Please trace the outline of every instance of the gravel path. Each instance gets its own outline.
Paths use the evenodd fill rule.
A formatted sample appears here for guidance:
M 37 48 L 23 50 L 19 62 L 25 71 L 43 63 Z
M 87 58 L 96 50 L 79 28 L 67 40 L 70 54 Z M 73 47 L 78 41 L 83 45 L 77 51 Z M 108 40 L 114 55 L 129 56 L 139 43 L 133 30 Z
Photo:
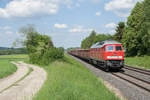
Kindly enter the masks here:
M 24 76 L 28 71 L 29 70 L 28 67 L 24 66 L 24 65 L 20 67 L 20 63 L 15 63 L 13 61 L 13 65 L 14 64 L 17 66 L 17 71 L 13 74 L 5 78 L 1 79 L 0 80 L 0 91 L 1 91 L 8 87 Z
M 150 93 L 146 91 L 142 90 L 139 88 L 127 82 L 116 77 L 109 73 L 105 72 L 98 68 L 94 67 L 94 66 L 83 61 L 75 57 L 72 58 L 74 58 L 84 65 L 86 66 L 84 67 L 86 67 L 98 77 L 99 77 L 110 84 L 112 88 L 113 87 L 116 87 L 114 88 L 118 89 L 121 94 L 119 95 L 124 96 L 121 98 L 125 99 L 124 98 L 128 100 L 150 100 Z M 108 86 L 107 84 L 106 86 Z
M 44 83 L 45 79 L 46 81 L 46 76 L 47 76 L 45 71 L 42 68 L 34 66 L 35 65 L 26 64 L 22 62 L 18 63 L 14 63 L 17 65 L 18 69 L 18 71 L 13 75 L 9 77 L 8 77 L 5 79 L 0 80 L 0 89 L 4 89 L 2 88 L 7 87 L 15 82 L 24 76 L 28 71 L 30 67 L 33 68 L 33 71 L 24 79 L 8 89 L 1 93 L 0 94 L 0 100 L 32 100 L 33 94 L 34 96 L 36 92 L 37 94 L 37 91 L 41 88 Z

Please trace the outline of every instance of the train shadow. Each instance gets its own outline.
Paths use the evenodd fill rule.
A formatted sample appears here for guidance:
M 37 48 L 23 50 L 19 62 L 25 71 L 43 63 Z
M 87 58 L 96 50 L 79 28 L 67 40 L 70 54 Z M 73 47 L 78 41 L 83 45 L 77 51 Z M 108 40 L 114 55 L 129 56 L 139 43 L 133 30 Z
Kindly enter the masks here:
M 122 69 L 110 68 L 109 71 L 107 71 L 103 68 L 98 65 L 92 64 L 88 62 L 86 62 L 92 65 L 94 66 L 92 67 L 94 67 L 108 73 L 118 73 L 118 72 L 122 73 L 126 72 Z

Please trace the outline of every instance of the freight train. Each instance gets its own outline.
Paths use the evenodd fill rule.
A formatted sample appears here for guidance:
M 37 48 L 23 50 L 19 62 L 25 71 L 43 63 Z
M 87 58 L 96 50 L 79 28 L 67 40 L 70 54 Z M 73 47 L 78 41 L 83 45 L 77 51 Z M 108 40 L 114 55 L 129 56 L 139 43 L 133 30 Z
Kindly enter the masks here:
M 120 69 L 124 67 L 124 52 L 122 44 L 114 40 L 104 40 L 106 41 L 98 42 L 92 46 L 91 47 L 90 49 L 81 49 L 71 50 L 67 52 L 72 55 L 88 61 L 91 63 L 95 64 L 103 68 L 107 71 L 108 71 L 113 68 L 113 69 L 115 68 L 116 69 Z

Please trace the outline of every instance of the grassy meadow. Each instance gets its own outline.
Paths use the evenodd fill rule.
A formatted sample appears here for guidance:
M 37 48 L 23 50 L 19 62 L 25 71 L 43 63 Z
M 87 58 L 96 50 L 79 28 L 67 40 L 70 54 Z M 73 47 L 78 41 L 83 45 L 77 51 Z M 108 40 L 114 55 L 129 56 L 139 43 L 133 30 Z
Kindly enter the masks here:
M 11 74 L 15 72 L 16 72 L 17 68 L 16 66 L 11 63 L 11 61 L 18 61 L 23 60 L 23 61 L 27 60 L 27 55 L 3 55 L 5 56 L 0 56 L 0 78 L 2 78 L 6 77 Z
M 125 62 L 127 65 L 136 66 L 134 67 L 139 67 L 147 69 L 150 69 L 150 56 L 144 56 L 142 57 L 129 57 L 125 58 Z
M 69 56 L 67 55 L 65 55 L 64 61 L 56 61 L 52 63 L 48 66 L 44 66 L 44 68 L 47 72 L 48 75 L 45 83 L 38 93 L 36 95 L 33 100 L 119 100 L 113 93 L 108 90 L 96 76 L 81 64 L 80 63 Z
M 23 54 L 19 54 L 17 55 L 4 55 L 0 56 L 0 60 L 2 59 L 13 60 L 11 61 L 16 60 L 18 59 L 19 60 L 24 60 L 28 59 L 28 55 Z

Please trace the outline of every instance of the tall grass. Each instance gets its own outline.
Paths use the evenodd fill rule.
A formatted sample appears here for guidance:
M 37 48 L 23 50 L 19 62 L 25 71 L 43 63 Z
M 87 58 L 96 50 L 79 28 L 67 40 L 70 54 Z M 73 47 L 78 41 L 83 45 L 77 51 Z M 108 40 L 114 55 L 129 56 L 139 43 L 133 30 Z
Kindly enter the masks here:
M 0 78 L 2 78 L 7 76 L 11 74 L 17 70 L 17 67 L 9 62 L 8 60 L 0 60 Z
M 129 57 L 125 58 L 125 63 L 128 65 L 140 67 L 147 69 L 150 69 L 150 56 L 144 56 L 142 57 Z
M 46 66 L 43 68 L 47 71 L 48 77 L 47 75 L 47 79 L 44 85 L 34 98 L 34 100 L 119 100 L 118 98 L 105 87 L 99 79 L 86 68 L 81 64 L 70 57 L 65 55 L 65 57 L 64 61 L 56 61 L 52 63 L 48 66 Z

